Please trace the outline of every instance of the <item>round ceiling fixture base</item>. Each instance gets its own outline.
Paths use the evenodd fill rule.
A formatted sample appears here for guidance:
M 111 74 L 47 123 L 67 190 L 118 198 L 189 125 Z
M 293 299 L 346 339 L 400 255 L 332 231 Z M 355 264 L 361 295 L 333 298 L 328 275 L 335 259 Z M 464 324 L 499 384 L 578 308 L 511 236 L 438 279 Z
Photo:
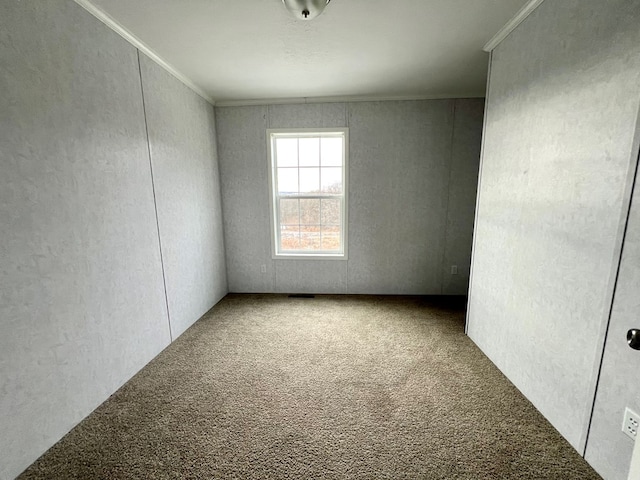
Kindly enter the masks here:
M 287 9 L 297 18 L 301 20 L 312 20 L 321 14 L 330 1 L 331 0 L 282 0 Z

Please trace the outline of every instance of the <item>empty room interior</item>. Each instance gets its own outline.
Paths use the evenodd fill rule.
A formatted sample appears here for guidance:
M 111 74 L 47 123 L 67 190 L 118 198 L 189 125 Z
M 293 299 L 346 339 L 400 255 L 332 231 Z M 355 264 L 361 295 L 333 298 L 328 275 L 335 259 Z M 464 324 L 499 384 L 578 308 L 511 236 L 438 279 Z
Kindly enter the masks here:
M 0 479 L 569 479 L 640 480 L 640 361 L 640 0 L 1 0 L 0 5 Z

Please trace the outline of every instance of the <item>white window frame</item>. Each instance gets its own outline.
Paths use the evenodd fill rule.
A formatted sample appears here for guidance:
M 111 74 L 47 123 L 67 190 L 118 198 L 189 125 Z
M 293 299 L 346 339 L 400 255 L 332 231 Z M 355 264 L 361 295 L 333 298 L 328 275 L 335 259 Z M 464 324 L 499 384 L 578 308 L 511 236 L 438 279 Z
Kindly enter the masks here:
M 348 234 L 347 230 L 348 222 L 348 167 L 349 135 L 348 128 L 341 127 L 339 128 L 323 128 L 267 129 L 266 134 L 267 143 L 270 211 L 271 241 L 272 259 L 347 260 Z M 336 134 L 344 137 L 343 148 L 342 194 L 316 194 L 289 196 L 283 198 L 315 199 L 332 198 L 341 198 L 341 221 L 342 252 L 308 250 L 302 251 L 289 251 L 279 252 L 278 248 L 280 244 L 280 227 L 278 201 L 281 197 L 277 193 L 277 177 L 275 153 L 275 139 L 286 137 L 300 138 L 305 137 L 321 137 L 330 134 Z

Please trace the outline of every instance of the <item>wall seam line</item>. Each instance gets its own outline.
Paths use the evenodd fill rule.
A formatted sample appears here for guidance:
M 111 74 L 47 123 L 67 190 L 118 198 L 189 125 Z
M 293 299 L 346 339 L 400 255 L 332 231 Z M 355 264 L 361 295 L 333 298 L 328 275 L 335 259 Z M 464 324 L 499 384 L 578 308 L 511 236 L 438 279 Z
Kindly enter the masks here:
M 158 238 L 158 244 L 160 256 L 162 274 L 165 300 L 170 341 L 171 344 L 173 340 L 167 290 L 165 269 L 160 232 L 156 195 L 151 152 L 150 139 L 147 118 L 146 106 L 142 76 L 140 54 L 140 50 L 136 49 L 137 54 L 141 92 L 146 137 L 151 179 L 155 215 Z
M 199 96 L 206 100 L 211 106 L 215 105 L 215 101 L 208 93 L 198 86 L 189 78 L 160 56 L 140 39 L 101 8 L 94 4 L 94 0 L 72 0 L 103 24 L 114 32 L 135 48 L 138 52 L 143 51 L 145 55 Z
M 452 175 L 453 151 L 455 135 L 455 124 L 457 100 L 454 99 L 452 107 L 452 118 L 449 149 L 450 147 L 449 156 L 447 182 L 447 191 L 445 211 L 445 222 L 443 232 L 442 253 L 441 257 L 440 280 L 440 294 L 444 295 L 445 267 L 445 262 L 446 250 L 449 226 L 449 209 L 450 203 Z
M 485 150 L 486 133 L 489 105 L 490 88 L 493 57 L 494 54 L 492 50 L 489 54 L 486 88 L 484 106 L 482 130 L 481 147 L 478 171 L 478 177 L 476 186 L 477 190 L 476 194 L 475 211 L 473 227 L 472 244 L 471 258 L 469 276 L 464 333 L 468 336 L 471 306 L 473 272 L 476 241 L 477 239 L 477 229 L 479 213 L 482 174 Z
M 225 211 L 222 190 L 222 169 L 219 152 L 218 145 L 217 113 L 214 105 L 210 105 L 212 109 L 214 130 L 213 143 L 218 175 L 218 186 L 222 228 L 222 238 L 225 267 L 226 293 L 225 296 L 230 292 L 229 287 L 229 273 L 227 257 L 226 238 L 226 234 L 224 226 L 225 222 Z
M 275 218 L 271 219 L 274 214 L 272 209 L 270 206 L 269 211 L 270 224 L 269 225 L 269 255 L 272 269 L 270 291 L 273 293 L 278 292 L 278 277 L 277 273 L 278 261 L 273 259 L 273 253 L 276 246 L 273 246 L 275 230 L 276 226 L 274 222 Z M 266 154 L 265 162 L 266 168 L 266 178 L 270 178 L 272 174 L 271 169 L 271 154 L 270 147 L 266 147 Z M 271 129 L 271 105 L 266 105 L 266 125 L 267 129 Z M 273 198 L 273 187 L 270 182 L 269 187 L 269 198 Z M 266 141 L 270 146 L 270 140 L 266 137 Z

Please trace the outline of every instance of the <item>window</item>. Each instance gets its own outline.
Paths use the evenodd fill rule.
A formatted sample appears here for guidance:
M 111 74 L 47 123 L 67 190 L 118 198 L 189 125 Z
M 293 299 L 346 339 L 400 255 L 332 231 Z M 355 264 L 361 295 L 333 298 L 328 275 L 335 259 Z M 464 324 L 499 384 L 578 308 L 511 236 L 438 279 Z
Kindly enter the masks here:
M 267 130 L 270 150 L 270 170 L 272 237 L 274 258 L 294 258 L 305 257 L 346 259 L 346 189 L 348 130 L 341 129 L 286 130 Z

